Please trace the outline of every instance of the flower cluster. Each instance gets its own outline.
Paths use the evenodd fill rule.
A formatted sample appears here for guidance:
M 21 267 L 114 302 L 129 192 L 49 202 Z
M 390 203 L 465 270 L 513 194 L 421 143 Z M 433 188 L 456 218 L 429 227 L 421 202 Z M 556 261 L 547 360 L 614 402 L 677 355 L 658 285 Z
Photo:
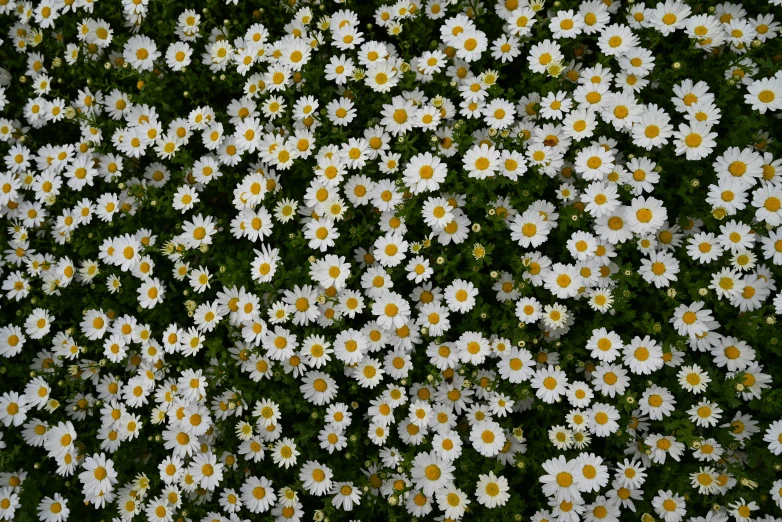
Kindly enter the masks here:
M 773 381 L 780 372 L 782 295 L 775 286 L 782 262 L 782 51 L 779 1 L 738 3 L 709 1 L 523 0 L 274 1 L 208 0 L 193 8 L 167 0 L 0 0 L 0 217 L 4 221 L 0 321 L 0 425 L 0 520 L 59 522 L 89 517 L 118 522 L 242 522 L 246 520 L 531 520 L 535 522 L 613 522 L 638 516 L 645 522 L 770 522 L 782 519 L 782 394 Z

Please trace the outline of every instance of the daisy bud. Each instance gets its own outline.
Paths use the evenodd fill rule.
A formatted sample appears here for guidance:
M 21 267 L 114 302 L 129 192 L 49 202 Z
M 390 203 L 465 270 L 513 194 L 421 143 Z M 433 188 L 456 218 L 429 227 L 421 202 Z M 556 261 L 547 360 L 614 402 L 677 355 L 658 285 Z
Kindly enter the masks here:
M 390 496 L 388 499 L 388 503 L 393 506 L 396 505 L 397 505 L 398 501 L 397 497 L 395 496 Z
M 702 296 L 706 296 L 708 293 L 708 289 L 706 288 L 700 288 L 698 291 L 699 295 Z

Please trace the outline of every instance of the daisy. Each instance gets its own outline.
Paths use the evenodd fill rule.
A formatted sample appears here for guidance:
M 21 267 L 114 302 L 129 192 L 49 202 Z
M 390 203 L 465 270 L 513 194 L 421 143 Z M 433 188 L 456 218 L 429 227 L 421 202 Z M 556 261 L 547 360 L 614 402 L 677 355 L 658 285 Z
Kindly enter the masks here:
M 686 4 L 678 0 L 665 0 L 667 1 L 658 3 L 656 7 L 652 9 L 649 18 L 649 23 L 665 36 L 669 35 L 676 30 L 684 27 L 687 18 L 691 13 L 691 8 Z M 667 520 L 665 522 L 673 522 Z
M 687 252 L 690 257 L 702 264 L 711 262 L 719 258 L 723 253 L 723 249 L 720 243 L 716 240 L 716 236 L 712 233 L 698 233 L 688 238 Z
M 557 263 L 552 266 L 545 274 L 543 278 L 544 286 L 548 290 L 556 297 L 561 299 L 571 297 L 577 295 L 584 282 L 579 272 L 574 266 Z
M 647 259 L 642 259 L 642 266 L 639 271 L 644 280 L 655 285 L 656 288 L 662 288 L 670 286 L 671 282 L 678 279 L 676 275 L 679 273 L 679 263 L 672 254 L 665 252 L 652 252 Z
M 722 155 L 717 157 L 713 165 L 715 171 L 719 177 L 733 178 L 743 182 L 749 186 L 754 186 L 758 178 L 762 177 L 763 171 L 763 157 L 759 154 L 750 148 L 739 149 L 738 147 L 729 147 Z
M 344 126 L 352 122 L 356 116 L 357 112 L 352 101 L 347 98 L 342 97 L 331 101 L 326 107 L 328 117 L 335 125 Z
M 483 180 L 494 175 L 499 166 L 500 160 L 500 152 L 493 147 L 483 144 L 478 147 L 474 147 L 467 151 L 463 158 L 464 169 L 468 172 L 469 177 Z
M 766 185 L 765 187 L 761 187 L 753 192 L 753 198 L 751 204 L 756 207 L 755 218 L 760 221 L 764 221 L 772 226 L 779 226 L 782 222 L 782 189 L 773 185 Z
M 483 474 L 479 475 L 475 494 L 479 503 L 491 509 L 500 506 L 504 506 L 510 498 L 509 492 L 510 488 L 507 479 L 501 476 L 496 476 L 491 470 L 487 475 Z
M 634 123 L 632 129 L 634 143 L 648 150 L 665 145 L 672 134 L 673 127 L 670 123 L 670 118 L 664 111 L 653 104 L 650 104 Z
M 532 209 L 528 209 L 523 213 L 516 216 L 511 225 L 511 238 L 521 246 L 525 248 L 532 246 L 533 248 L 537 247 L 546 241 L 552 225 L 538 212 Z
M 635 36 L 629 27 L 619 24 L 612 24 L 602 31 L 598 40 L 598 45 L 603 54 L 610 56 L 621 56 L 639 44 L 638 36 Z
M 686 504 L 685 499 L 669 490 L 667 491 L 658 490 L 657 495 L 653 498 L 652 503 L 656 513 L 666 522 L 680 522 L 683 518 L 686 512 Z
M 409 246 L 408 242 L 404 240 L 402 235 L 397 232 L 390 232 L 375 241 L 374 257 L 384 266 L 393 267 L 399 265 L 404 259 Z
M 595 116 L 595 112 L 588 108 L 581 108 L 572 111 L 565 116 L 563 120 L 563 131 L 564 135 L 577 141 L 587 138 L 592 136 L 597 125 L 597 121 Z
M 665 417 L 669 416 L 675 409 L 676 401 L 666 388 L 659 387 L 653 384 L 644 391 L 639 402 L 639 406 L 644 414 L 648 415 L 652 420 L 661 420 Z
M 32 339 L 40 339 L 46 336 L 50 332 L 52 323 L 55 319 L 55 317 L 51 316 L 47 310 L 40 308 L 35 308 L 27 318 L 25 322 L 25 333 Z
M 471 502 L 461 490 L 456 488 L 452 484 L 437 491 L 436 496 L 439 508 L 444 512 L 446 517 L 452 519 L 460 519 L 466 510 L 467 506 Z
M 321 405 L 330 403 L 336 395 L 338 388 L 337 384 L 328 374 L 317 371 L 311 371 L 306 374 L 302 381 L 300 389 L 307 401 L 317 405 Z
M 718 133 L 711 132 L 711 124 L 698 122 L 694 122 L 690 124 L 680 124 L 678 131 L 673 133 L 673 143 L 676 148 L 675 151 L 677 156 L 684 154 L 687 160 L 692 161 L 701 159 L 710 155 L 716 145 L 715 139 Z
M 452 44 L 456 49 L 456 56 L 464 60 L 469 63 L 478 60 L 483 52 L 485 51 L 488 45 L 488 41 L 485 34 L 481 31 L 473 28 L 469 28 L 459 33 L 454 40 Z
M 530 71 L 537 73 L 542 73 L 546 72 L 546 68 L 549 64 L 563 61 L 564 56 L 561 52 L 560 47 L 557 43 L 545 39 L 543 42 L 533 45 L 530 49 L 528 60 Z
M 470 440 L 474 448 L 482 455 L 488 457 L 496 455 L 504 445 L 506 440 L 505 435 L 500 425 L 493 421 L 489 420 L 485 420 L 477 423 L 472 426 L 470 434 Z
M 68 518 L 70 510 L 67 506 L 68 500 L 58 493 L 54 493 L 53 497 L 44 497 L 40 502 L 37 507 L 39 519 L 45 522 L 65 522 Z
M 542 467 L 546 473 L 538 479 L 543 484 L 542 489 L 544 494 L 551 498 L 563 501 L 572 501 L 580 497 L 575 477 L 577 465 L 577 461 L 567 461 L 564 456 L 560 456 L 555 459 L 550 459 L 543 462 Z
M 531 378 L 530 382 L 538 398 L 549 404 L 553 404 L 557 399 L 566 393 L 568 383 L 566 374 L 560 370 L 556 370 L 553 366 L 549 366 L 536 371 Z
M 17 393 L 13 392 L 5 392 L 0 398 L 0 421 L 7 427 L 12 425 L 16 427 L 24 423 L 27 417 L 27 411 L 29 411 L 29 405 L 26 397 Z
M 774 111 L 779 110 L 782 106 L 782 82 L 777 76 L 769 78 L 764 78 L 757 80 L 750 84 L 744 97 L 746 104 L 751 106 L 752 109 L 758 111 L 762 114 L 769 110 Z
M 700 301 L 696 301 L 689 305 L 679 305 L 675 310 L 673 316 L 670 320 L 680 335 L 688 335 L 690 336 L 701 335 L 707 332 L 706 322 L 713 320 L 710 310 L 704 308 L 704 303 Z
M 319 250 L 323 253 L 335 244 L 335 239 L 339 238 L 340 234 L 332 221 L 324 220 L 317 221 L 313 220 L 305 224 L 304 238 L 310 240 L 308 244 L 310 248 Z
M 262 513 L 268 511 L 277 500 L 277 496 L 272 486 L 272 482 L 265 478 L 249 477 L 240 488 L 242 504 L 252 513 Z
M 123 56 L 126 62 L 138 71 L 144 71 L 153 69 L 153 62 L 159 58 L 160 54 L 154 41 L 145 35 L 134 35 L 126 43 L 123 50 Z
M 598 491 L 608 483 L 609 478 L 608 471 L 608 467 L 603 464 L 603 459 L 595 454 L 583 453 L 576 458 L 573 474 L 573 478 L 580 492 L 587 492 Z
M 715 403 L 706 400 L 702 400 L 686 412 L 690 415 L 690 420 L 700 427 L 711 427 L 716 425 L 721 417 L 722 409 Z
M 445 290 L 445 300 L 448 307 L 452 312 L 464 313 L 470 310 L 475 306 L 476 298 L 479 292 L 477 288 L 471 282 L 460 279 L 455 279 Z
M 411 471 L 412 480 L 416 487 L 421 490 L 427 495 L 431 495 L 442 488 L 448 485 L 454 478 L 453 472 L 455 468 L 450 462 L 441 458 L 434 450 L 428 453 L 418 453 L 413 461 L 413 467 Z
M 322 496 L 328 493 L 332 486 L 333 473 L 331 469 L 315 461 L 307 461 L 302 467 L 299 472 L 299 479 L 310 494 L 317 496 Z

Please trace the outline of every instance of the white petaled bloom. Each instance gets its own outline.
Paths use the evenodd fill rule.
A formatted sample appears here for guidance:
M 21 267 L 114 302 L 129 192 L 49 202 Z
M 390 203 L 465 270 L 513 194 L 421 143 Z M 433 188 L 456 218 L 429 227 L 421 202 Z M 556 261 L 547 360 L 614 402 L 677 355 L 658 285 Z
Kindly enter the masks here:
M 161 56 L 154 41 L 148 37 L 143 35 L 136 35 L 131 37 L 125 45 L 123 52 L 123 56 L 126 62 L 139 71 L 151 70 L 153 67 L 153 62 Z
M 475 494 L 479 503 L 489 508 L 494 508 L 504 506 L 510 498 L 509 492 L 510 488 L 507 479 L 502 476 L 496 476 L 491 470 L 487 475 L 481 474 L 479 476 Z
M 464 313 L 472 309 L 474 306 L 479 292 L 472 282 L 460 279 L 456 279 L 446 288 L 444 296 L 448 307 L 452 312 Z
M 718 133 L 711 132 L 711 125 L 699 122 L 694 122 L 690 124 L 679 124 L 679 130 L 673 134 L 677 155 L 685 155 L 686 159 L 691 161 L 698 160 L 710 155 L 716 145 L 715 139 Z
M 85 470 L 78 475 L 86 494 L 95 496 L 109 494 L 113 489 L 113 485 L 117 483 L 117 473 L 114 469 L 114 465 L 112 460 L 106 458 L 104 454 L 96 454 L 86 458 L 83 465 Z
M 437 491 L 451 482 L 454 477 L 453 472 L 455 468 L 450 462 L 439 457 L 436 452 L 422 453 L 417 454 L 413 462 L 413 467 L 411 471 L 412 482 L 427 495 L 432 495 Z
M 511 238 L 524 248 L 533 247 L 537 247 L 546 241 L 551 229 L 550 223 L 538 212 L 532 209 L 530 209 L 516 216 L 511 226 Z
M 496 455 L 505 445 L 506 437 L 500 425 L 493 421 L 485 420 L 477 423 L 473 425 L 470 433 L 470 440 L 474 448 L 482 455 L 488 457 Z
M 666 522 L 678 522 L 682 519 L 686 512 L 686 502 L 683 497 L 669 490 L 665 491 L 659 490 L 653 499 L 652 504 L 657 514 Z
M 440 489 L 436 494 L 438 506 L 445 514 L 447 518 L 458 520 L 462 517 L 467 507 L 471 502 L 465 493 L 451 485 L 447 487 Z

